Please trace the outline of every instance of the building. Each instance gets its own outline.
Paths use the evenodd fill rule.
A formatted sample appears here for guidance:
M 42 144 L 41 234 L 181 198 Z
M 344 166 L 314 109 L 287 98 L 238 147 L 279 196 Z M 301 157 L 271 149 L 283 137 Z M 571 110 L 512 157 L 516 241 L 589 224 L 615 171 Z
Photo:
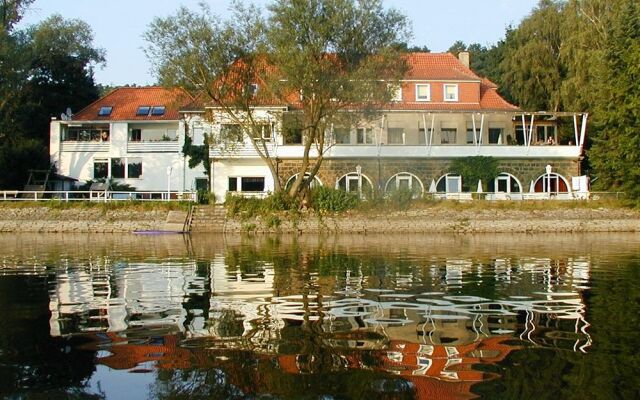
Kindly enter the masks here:
M 183 90 L 171 90 L 159 87 L 122 87 L 111 92 L 70 117 L 65 116 L 60 120 L 52 120 L 50 131 L 50 151 L 51 161 L 61 175 L 72 177 L 82 182 L 108 179 L 134 187 L 138 190 L 155 191 L 181 191 L 206 188 L 208 179 L 202 168 L 189 168 L 187 159 L 182 153 L 185 137 L 184 121 L 179 111 L 193 99 Z
M 313 184 L 363 193 L 377 191 L 385 193 L 399 189 L 409 189 L 418 197 L 430 192 L 439 197 L 463 199 L 472 197 L 468 192 L 482 190 L 491 199 L 556 198 L 583 198 L 588 196 L 588 182 L 580 170 L 586 131 L 587 113 L 525 112 L 501 98 L 494 83 L 475 74 L 469 67 L 469 54 L 462 52 L 459 59 L 451 54 L 412 53 L 407 56 L 409 70 L 390 104 L 385 105 L 376 119 L 347 126 L 331 126 L 327 133 L 328 148 L 323 154 L 324 160 Z M 240 126 L 214 104 L 201 104 L 197 101 L 174 101 L 181 92 L 157 88 L 122 88 L 111 93 L 73 116 L 71 120 L 53 121 L 51 129 L 51 156 L 60 173 L 83 181 L 108 177 L 148 190 L 166 190 L 170 180 L 172 190 L 188 190 L 203 187 L 208 179 L 198 168 L 191 170 L 181 150 L 187 136 L 193 145 L 203 145 L 205 137 L 211 137 L 209 184 L 217 202 L 223 202 L 228 193 L 262 197 L 275 189 L 274 176 Z M 302 136 L 289 128 L 285 135 L 286 118 L 296 112 L 294 104 L 275 104 L 271 101 L 253 108 L 254 117 L 263 122 L 262 141 L 277 166 L 277 178 L 286 186 L 298 173 L 304 150 Z M 473 156 L 494 157 L 498 162 L 499 176 L 492 182 L 462 182 L 462 177 L 449 173 L 452 160 Z M 229 146 L 219 140 L 221 133 L 238 132 L 239 141 Z

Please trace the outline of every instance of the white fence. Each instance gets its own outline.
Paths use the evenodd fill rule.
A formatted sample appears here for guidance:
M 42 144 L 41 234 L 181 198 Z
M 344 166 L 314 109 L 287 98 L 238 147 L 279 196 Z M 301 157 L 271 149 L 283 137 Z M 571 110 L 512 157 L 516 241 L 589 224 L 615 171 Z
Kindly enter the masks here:
M 61 201 L 65 202 L 74 201 L 97 201 L 101 202 L 122 201 L 174 201 L 197 202 L 197 192 L 189 191 L 138 191 L 134 192 L 114 191 L 29 191 L 5 190 L 0 192 L 0 201 Z

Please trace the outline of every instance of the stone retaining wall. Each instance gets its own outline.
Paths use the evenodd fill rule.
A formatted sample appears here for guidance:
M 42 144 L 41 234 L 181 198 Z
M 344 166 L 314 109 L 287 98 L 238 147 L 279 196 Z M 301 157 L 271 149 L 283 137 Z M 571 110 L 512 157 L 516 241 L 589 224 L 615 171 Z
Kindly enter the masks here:
M 137 230 L 160 230 L 164 229 L 168 214 L 168 210 L 143 210 L 125 209 L 103 210 L 99 208 L 92 208 L 84 209 L 80 208 L 58 209 L 46 207 L 22 207 L 18 208 L 2 207 L 0 211 L 0 232 L 75 232 L 82 233 L 86 232 L 96 233 L 129 232 Z
M 519 211 L 513 210 L 487 210 L 483 211 L 471 210 L 457 211 L 442 209 L 416 210 L 375 215 L 348 215 L 319 217 L 311 213 L 305 215 L 297 221 L 282 221 L 279 227 L 267 227 L 267 223 L 259 218 L 247 220 L 227 220 L 224 228 L 224 232 L 252 232 L 319 233 L 323 232 L 338 233 L 439 233 L 492 233 L 503 232 L 507 233 L 562 232 L 640 232 L 640 213 L 632 210 L 588 209 Z

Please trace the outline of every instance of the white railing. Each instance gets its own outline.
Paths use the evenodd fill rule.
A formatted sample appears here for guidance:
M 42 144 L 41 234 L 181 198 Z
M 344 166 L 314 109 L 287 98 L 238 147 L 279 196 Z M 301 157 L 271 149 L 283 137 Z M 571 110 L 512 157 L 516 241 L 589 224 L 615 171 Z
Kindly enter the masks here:
M 180 149 L 180 143 L 177 141 L 157 141 L 155 142 L 128 142 L 127 147 L 127 151 L 131 153 L 142 153 L 146 152 L 150 153 L 157 152 L 178 152 Z
M 137 191 L 133 192 L 119 191 L 29 191 L 5 190 L 0 192 L 0 201 L 60 201 L 64 202 L 79 201 L 96 201 L 100 202 L 123 201 L 174 201 L 197 202 L 197 192 L 189 191 Z

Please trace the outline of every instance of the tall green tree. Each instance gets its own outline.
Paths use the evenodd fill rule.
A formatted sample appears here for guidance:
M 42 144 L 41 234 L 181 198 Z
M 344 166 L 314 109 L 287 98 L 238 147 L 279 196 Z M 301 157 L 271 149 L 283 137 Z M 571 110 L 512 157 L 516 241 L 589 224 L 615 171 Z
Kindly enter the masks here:
M 155 20 L 145 37 L 150 43 L 147 53 L 154 65 L 161 83 L 201 89 L 206 97 L 226 113 L 230 119 L 242 127 L 242 135 L 249 139 L 273 175 L 276 192 L 283 187 L 276 171 L 276 158 L 268 152 L 269 144 L 257 132 L 263 123 L 255 112 L 255 105 L 268 100 L 276 104 L 293 104 L 297 109 L 294 119 L 301 129 L 304 154 L 297 178 L 289 190 L 290 196 L 296 196 L 307 187 L 319 169 L 325 153 L 332 143 L 324 134 L 333 123 L 344 123 L 344 110 L 356 103 L 364 105 L 359 114 L 364 117 L 372 115 L 373 105 L 391 99 L 392 88 L 388 83 L 396 83 L 405 71 L 404 59 L 399 55 L 408 35 L 407 19 L 397 11 L 385 9 L 380 0 L 314 0 L 310 1 L 276 0 L 269 7 L 269 18 L 263 18 L 261 10 L 245 8 L 234 2 L 235 15 L 229 20 L 223 22 L 205 7 L 198 14 L 182 8 L 173 17 Z M 259 91 L 247 90 L 258 83 Z
M 595 109 L 597 116 L 592 148 L 589 154 L 592 165 L 596 171 L 600 187 L 624 190 L 633 198 L 640 198 L 640 65 L 638 61 L 640 57 L 640 6 L 633 0 L 624 0 L 624 4 L 611 26 L 606 41 L 605 60 L 603 78 L 606 83 L 598 93 L 600 100 Z

